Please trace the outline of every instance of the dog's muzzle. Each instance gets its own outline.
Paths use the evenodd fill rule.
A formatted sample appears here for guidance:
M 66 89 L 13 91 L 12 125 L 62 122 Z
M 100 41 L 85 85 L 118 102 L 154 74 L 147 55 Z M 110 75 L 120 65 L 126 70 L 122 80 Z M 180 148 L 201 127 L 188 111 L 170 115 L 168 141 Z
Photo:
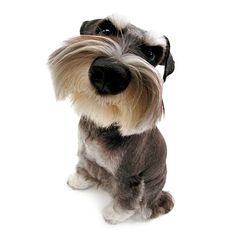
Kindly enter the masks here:
M 98 94 L 103 95 L 114 95 L 118 94 L 126 89 L 130 83 L 131 77 L 129 69 L 124 65 L 121 63 L 112 61 L 112 60 L 105 58 L 97 58 L 91 65 L 89 71 L 89 78 L 91 83 L 96 90 Z

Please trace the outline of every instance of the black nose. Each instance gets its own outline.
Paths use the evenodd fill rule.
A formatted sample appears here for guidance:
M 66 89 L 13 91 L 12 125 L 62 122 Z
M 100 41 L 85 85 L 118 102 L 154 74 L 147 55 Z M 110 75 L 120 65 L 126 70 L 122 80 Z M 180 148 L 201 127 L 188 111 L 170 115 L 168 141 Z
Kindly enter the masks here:
M 114 95 L 119 93 L 126 89 L 131 79 L 130 72 L 128 68 L 124 65 L 120 63 L 116 63 L 104 58 L 97 58 L 92 64 L 89 71 L 89 76 L 91 83 L 99 94 L 106 95 Z

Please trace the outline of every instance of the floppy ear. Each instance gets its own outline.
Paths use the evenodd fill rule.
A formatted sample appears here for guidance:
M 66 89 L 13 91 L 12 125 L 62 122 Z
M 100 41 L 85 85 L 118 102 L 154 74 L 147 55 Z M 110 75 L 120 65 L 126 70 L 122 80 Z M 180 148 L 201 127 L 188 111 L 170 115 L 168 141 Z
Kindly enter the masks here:
M 95 31 L 98 25 L 98 23 L 100 20 L 101 19 L 97 19 L 89 21 L 84 21 L 81 26 L 80 29 L 80 34 L 83 35 L 91 35 L 95 34 Z
M 165 35 L 164 37 L 166 41 L 166 46 L 165 50 L 164 54 L 165 53 L 164 57 L 161 62 L 160 65 L 164 65 L 165 69 L 164 68 L 164 72 L 163 79 L 165 83 L 167 76 L 171 74 L 171 72 L 172 74 L 175 68 L 175 62 L 170 52 L 170 43 L 167 37 Z

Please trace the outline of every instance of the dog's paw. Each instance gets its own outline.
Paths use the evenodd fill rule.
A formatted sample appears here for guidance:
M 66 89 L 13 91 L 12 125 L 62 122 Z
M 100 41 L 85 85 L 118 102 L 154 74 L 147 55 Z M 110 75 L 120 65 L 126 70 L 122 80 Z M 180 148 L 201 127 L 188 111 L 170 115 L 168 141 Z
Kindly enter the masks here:
M 106 222 L 112 224 L 117 224 L 122 222 L 126 220 L 131 217 L 134 213 L 134 211 L 132 210 L 125 210 L 121 209 L 115 210 L 113 206 L 113 204 L 109 204 L 103 211 L 103 216 Z
M 75 174 L 70 175 L 67 182 L 68 186 L 70 186 L 72 189 L 83 190 L 93 186 L 95 184 L 91 181 L 86 179 L 81 175 L 77 173 L 73 173 Z

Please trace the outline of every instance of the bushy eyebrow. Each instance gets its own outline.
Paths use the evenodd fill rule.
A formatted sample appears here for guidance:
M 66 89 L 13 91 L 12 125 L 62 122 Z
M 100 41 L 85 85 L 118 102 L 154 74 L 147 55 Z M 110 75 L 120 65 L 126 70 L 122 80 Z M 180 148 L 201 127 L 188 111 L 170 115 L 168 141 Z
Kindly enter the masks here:
M 166 41 L 165 37 L 157 35 L 157 34 L 152 31 L 147 31 L 144 33 L 143 40 L 144 44 L 145 44 L 149 46 L 162 46 L 164 49 L 166 46 Z
M 121 17 L 117 15 L 112 15 L 108 17 L 107 16 L 107 20 L 108 20 L 119 30 L 117 31 L 121 31 L 125 29 L 129 23 L 124 17 Z

